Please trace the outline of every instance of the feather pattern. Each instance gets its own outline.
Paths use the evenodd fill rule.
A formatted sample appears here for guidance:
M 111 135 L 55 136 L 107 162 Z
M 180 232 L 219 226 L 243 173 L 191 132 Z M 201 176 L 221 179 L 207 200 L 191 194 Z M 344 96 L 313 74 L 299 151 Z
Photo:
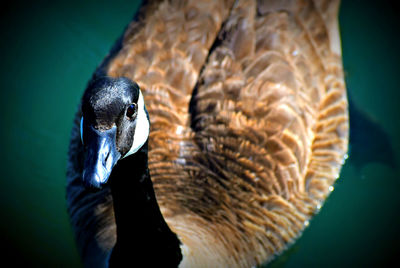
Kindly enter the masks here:
M 151 121 L 149 144 L 149 167 L 159 205 L 168 224 L 181 240 L 184 257 L 181 267 L 248 267 L 269 261 L 283 250 L 299 236 L 313 214 L 318 211 L 337 179 L 347 151 L 348 135 L 348 119 L 346 91 L 343 76 L 337 21 L 339 1 L 308 1 L 296 0 L 274 1 L 170 1 L 149 3 L 143 6 L 138 18 L 129 25 L 124 36 L 121 49 L 105 66 L 106 74 L 116 77 L 125 76 L 140 84 Z M 104 258 L 115 242 L 115 225 L 110 190 L 106 188 L 98 193 L 90 193 L 80 185 L 82 149 L 79 145 L 79 111 L 74 126 L 70 148 L 67 195 L 72 223 L 75 227 L 83 257 L 96 253 Z

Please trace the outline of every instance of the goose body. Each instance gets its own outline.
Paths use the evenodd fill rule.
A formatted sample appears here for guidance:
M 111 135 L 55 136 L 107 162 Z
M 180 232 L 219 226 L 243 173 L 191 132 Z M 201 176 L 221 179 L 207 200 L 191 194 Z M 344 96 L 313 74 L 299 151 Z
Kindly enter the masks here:
M 150 132 L 131 155 L 127 155 L 137 136 L 124 151 L 116 133 L 118 158 L 108 183 L 102 182 L 102 188 L 95 191 L 84 184 L 84 172 L 88 155 L 81 139 L 82 121 L 86 120 L 85 109 L 80 107 L 74 121 L 69 151 L 67 197 L 68 209 L 76 235 L 79 250 L 86 266 L 107 266 L 115 246 L 123 244 L 119 217 L 119 204 L 132 215 L 128 221 L 141 230 L 130 230 L 132 237 L 148 236 L 151 241 L 145 248 L 151 250 L 152 243 L 166 246 L 169 242 L 180 252 L 170 251 L 181 267 L 249 267 L 269 261 L 297 238 L 332 190 L 346 156 L 348 141 L 348 123 L 347 100 L 342 68 L 340 42 L 337 23 L 338 1 L 200 1 L 150 1 L 143 5 L 135 19 L 127 28 L 122 38 L 95 73 L 92 82 L 105 76 L 112 81 L 124 77 L 136 82 L 143 97 L 150 124 Z M 166 235 L 164 241 L 158 242 L 157 234 L 152 234 L 148 223 L 137 223 L 150 218 L 141 214 L 147 212 L 133 203 L 140 187 L 131 182 L 141 174 L 146 174 L 147 166 L 152 182 L 142 188 L 155 192 L 153 208 L 158 226 Z M 85 94 L 90 98 L 94 83 L 90 82 Z M 133 252 L 131 262 L 139 261 L 140 255 Z M 135 133 L 140 133 L 147 127 L 136 127 Z M 127 196 L 119 199 L 115 189 Z M 154 258 L 168 259 L 158 255 L 154 248 Z M 100 132 L 111 131 L 111 125 Z M 84 97 L 81 106 L 88 104 Z M 143 162 L 144 168 L 135 166 Z

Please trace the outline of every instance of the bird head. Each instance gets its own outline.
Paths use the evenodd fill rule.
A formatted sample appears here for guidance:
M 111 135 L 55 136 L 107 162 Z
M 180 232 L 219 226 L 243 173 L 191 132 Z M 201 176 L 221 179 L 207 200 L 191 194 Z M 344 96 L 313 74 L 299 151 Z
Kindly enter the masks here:
M 90 187 L 101 188 L 107 181 L 111 173 L 113 168 L 119 160 L 135 153 L 144 145 L 148 138 L 150 125 L 147 111 L 144 102 L 143 96 L 138 85 L 127 78 L 120 78 L 102 77 L 94 80 L 90 83 L 83 97 L 82 106 L 82 116 L 80 126 L 81 140 L 84 146 L 85 156 L 83 175 L 83 179 L 85 184 Z

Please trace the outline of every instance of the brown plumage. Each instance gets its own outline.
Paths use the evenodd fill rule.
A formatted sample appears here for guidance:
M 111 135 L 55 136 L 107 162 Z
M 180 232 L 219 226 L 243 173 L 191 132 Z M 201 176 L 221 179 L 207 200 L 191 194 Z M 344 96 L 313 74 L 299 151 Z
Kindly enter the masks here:
M 138 19 L 130 24 L 124 35 L 121 50 L 106 63 L 105 69 L 108 75 L 115 77 L 124 76 L 136 81 L 142 89 L 151 122 L 149 145 L 149 166 L 159 205 L 168 224 L 183 243 L 182 250 L 184 257 L 181 267 L 248 267 L 271 260 L 297 238 L 333 188 L 346 154 L 348 139 L 347 101 L 341 61 L 340 42 L 337 25 L 338 1 L 303 1 L 299 0 L 273 1 L 195 1 L 170 1 L 149 3 L 142 7 Z M 80 182 L 82 169 L 82 152 L 79 139 L 79 112 L 76 118 L 71 142 L 68 172 L 68 198 L 71 220 L 76 230 L 81 253 L 85 259 L 93 253 L 95 245 L 98 254 L 109 251 L 115 243 L 115 225 L 110 191 L 106 188 L 96 194 L 84 189 Z

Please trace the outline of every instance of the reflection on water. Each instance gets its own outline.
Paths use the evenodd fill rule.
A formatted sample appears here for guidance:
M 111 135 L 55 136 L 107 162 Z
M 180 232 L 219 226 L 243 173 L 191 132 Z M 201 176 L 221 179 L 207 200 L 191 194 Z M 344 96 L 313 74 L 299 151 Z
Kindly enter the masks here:
M 5 257 L 18 256 L 12 261 L 33 266 L 79 266 L 79 261 L 65 209 L 65 175 L 68 141 L 74 113 L 86 83 L 132 16 L 136 3 L 121 0 L 110 3 L 84 2 L 77 4 L 70 1 L 45 4 L 18 4 L 5 10 L 1 20 L 5 28 L 0 45 L 3 55 L 1 63 L 0 120 L 1 125 L 0 144 L 1 152 L 0 208 L 2 212 L 0 227 L 1 251 Z M 350 108 L 351 131 L 350 154 L 332 193 L 319 212 L 309 224 L 302 237 L 281 256 L 271 263 L 268 267 L 331 266 L 381 266 L 397 257 L 400 219 L 397 215 L 400 210 L 399 179 L 400 126 L 399 113 L 398 67 L 400 42 L 396 38 L 399 28 L 395 5 L 387 1 L 372 2 L 344 0 L 340 14 L 344 64 L 351 103 Z
M 349 153 L 351 156 L 351 163 L 359 172 L 363 166 L 372 163 L 382 163 L 394 169 L 396 165 L 396 162 L 394 150 L 391 143 L 390 138 L 382 126 L 376 121 L 358 108 L 354 102 L 351 93 L 351 89 L 349 89 L 349 115 L 351 119 L 350 122 L 350 140 Z

